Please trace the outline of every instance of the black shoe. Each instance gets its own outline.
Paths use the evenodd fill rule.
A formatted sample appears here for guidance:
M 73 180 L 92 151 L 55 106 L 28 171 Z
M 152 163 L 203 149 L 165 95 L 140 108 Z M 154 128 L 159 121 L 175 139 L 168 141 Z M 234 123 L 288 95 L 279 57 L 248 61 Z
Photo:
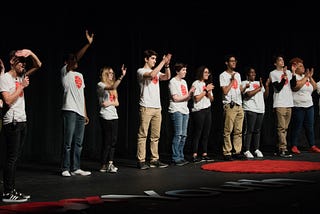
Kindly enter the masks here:
M 236 154 L 232 155 L 233 159 L 240 160 L 246 160 L 247 159 L 244 155 L 239 153 L 240 154 Z
M 202 156 L 202 161 L 209 162 L 215 161 L 213 159 L 206 155 L 207 156 Z
M 12 191 L 16 192 L 14 193 L 24 198 L 29 199 L 31 198 L 31 195 L 28 195 L 21 192 L 19 192 L 15 189 Z
M 177 166 L 183 166 L 189 163 L 187 160 L 180 160 L 173 163 Z
M 142 170 L 145 170 L 151 168 L 144 162 L 138 162 L 137 165 L 138 168 Z
M 225 155 L 224 158 L 225 161 L 233 161 L 233 159 L 231 155 Z
M 168 167 L 168 164 L 165 164 L 161 162 L 158 160 L 156 161 L 150 161 L 149 167 L 150 166 L 152 168 L 164 168 Z
M 288 158 L 292 157 L 292 154 L 289 153 L 289 151 L 279 151 L 279 154 L 277 154 L 281 157 Z
M 23 197 L 22 195 L 13 190 L 14 191 L 12 191 L 8 193 L 3 193 L 2 200 L 4 202 L 25 202 L 29 199 Z
M 192 160 L 193 163 L 197 163 L 201 162 L 201 158 L 200 160 L 197 156 L 194 156 L 193 155 Z

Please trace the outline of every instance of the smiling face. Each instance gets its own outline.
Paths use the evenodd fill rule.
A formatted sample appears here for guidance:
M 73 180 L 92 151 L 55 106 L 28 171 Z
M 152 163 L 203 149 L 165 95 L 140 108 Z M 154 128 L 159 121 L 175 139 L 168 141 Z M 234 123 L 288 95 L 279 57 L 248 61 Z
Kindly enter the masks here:
M 248 71 L 247 76 L 248 80 L 250 81 L 254 81 L 256 77 L 256 73 L 255 69 L 252 68 Z

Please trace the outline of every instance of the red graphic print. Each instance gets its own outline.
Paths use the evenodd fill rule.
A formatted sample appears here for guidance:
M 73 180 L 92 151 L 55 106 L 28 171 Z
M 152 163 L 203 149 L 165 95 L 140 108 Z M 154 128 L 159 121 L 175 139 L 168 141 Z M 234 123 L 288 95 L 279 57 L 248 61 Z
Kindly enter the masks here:
M 152 80 L 153 83 L 156 84 L 157 84 L 159 79 L 158 76 L 155 76 Z
M 15 84 L 15 88 L 17 89 L 21 84 L 21 83 L 16 81 Z M 23 91 L 18 95 L 21 97 L 23 96 Z
M 307 80 L 305 84 L 308 88 L 310 85 L 310 84 L 309 80 L 308 81 Z
M 181 85 L 180 88 L 181 86 L 181 92 L 183 96 L 187 94 L 187 91 L 185 85 Z
M 238 87 L 238 83 L 237 79 L 234 79 L 233 83 L 232 88 L 237 89 Z
M 109 96 L 110 102 L 114 102 L 115 100 L 115 95 L 110 93 Z
M 75 83 L 78 89 L 79 88 L 82 86 L 82 80 L 79 76 L 75 76 Z
M 285 76 L 285 74 L 282 74 L 281 79 L 282 80 Z M 285 84 L 286 86 L 288 83 L 288 79 L 286 79 Z
M 260 87 L 260 84 L 255 84 L 257 83 L 253 84 L 253 88 L 256 89 Z

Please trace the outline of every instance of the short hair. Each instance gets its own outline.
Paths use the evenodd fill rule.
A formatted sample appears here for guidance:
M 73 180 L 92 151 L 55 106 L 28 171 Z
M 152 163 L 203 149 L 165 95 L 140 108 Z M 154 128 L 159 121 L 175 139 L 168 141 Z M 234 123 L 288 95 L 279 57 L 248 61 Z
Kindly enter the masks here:
M 149 50 L 145 50 L 143 54 L 144 54 L 144 58 L 149 58 L 154 55 L 157 57 L 158 55 L 156 51 L 148 49 Z
M 273 55 L 273 63 L 276 63 L 279 58 L 282 57 L 280 58 L 284 59 L 284 55 L 282 54 L 277 54 Z
M 177 62 L 176 64 L 175 62 L 174 69 L 177 73 L 178 72 L 183 68 L 187 67 L 187 64 L 181 63 L 182 62 Z
M 233 54 L 229 54 L 224 57 L 225 62 L 229 62 L 230 58 L 235 58 L 236 60 L 236 56 Z
M 302 63 L 303 65 L 303 60 L 301 58 L 297 57 L 293 58 L 289 61 L 289 66 L 291 66 L 295 64 Z

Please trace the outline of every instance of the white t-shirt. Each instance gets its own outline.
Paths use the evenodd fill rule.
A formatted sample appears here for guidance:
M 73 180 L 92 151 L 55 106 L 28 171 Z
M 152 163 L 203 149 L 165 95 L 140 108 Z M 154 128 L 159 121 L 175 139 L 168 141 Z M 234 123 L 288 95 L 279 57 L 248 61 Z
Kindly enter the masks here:
M 206 96 L 204 96 L 199 102 L 195 102 L 194 100 L 193 105 L 192 112 L 195 112 L 200 110 L 205 109 L 211 106 L 211 102 L 209 98 Z M 202 93 L 206 87 L 206 86 L 205 82 L 197 80 L 193 82 L 192 86 L 196 87 L 195 88 L 195 91 L 193 96 L 196 96 Z M 211 95 L 212 95 L 212 90 L 211 93 L 210 91 Z
M 170 100 L 170 102 L 168 110 L 169 113 L 180 112 L 183 114 L 189 114 L 188 101 L 178 102 L 173 101 L 172 97 L 173 95 L 184 96 L 188 94 L 188 89 L 186 81 L 184 79 L 178 80 L 174 77 L 169 82 Z
M 102 117 L 104 119 L 109 120 L 118 119 L 118 116 L 116 107 L 113 105 L 112 105 L 105 107 L 101 106 L 101 104 L 105 101 L 111 102 L 115 100 L 116 99 L 115 95 L 109 94 L 111 93 L 107 90 L 105 90 L 106 84 L 102 82 L 99 82 L 97 85 L 97 92 L 100 106 L 100 117 Z
M 25 103 L 24 92 L 22 92 L 19 96 L 17 100 L 11 105 L 9 109 L 6 113 L 3 118 L 3 124 L 5 125 L 11 123 L 15 120 L 17 122 L 26 122 L 27 120 L 25 109 Z M 11 94 L 15 92 L 16 90 L 16 85 L 21 84 L 22 80 L 22 77 L 19 77 L 15 78 L 8 72 L 4 73 L 6 74 L 0 76 L 0 92 L 8 92 Z
M 249 111 L 257 113 L 263 113 L 265 112 L 265 108 L 264 97 L 265 88 L 262 86 L 261 90 L 255 94 L 255 95 L 248 99 L 243 99 L 243 108 L 245 111 Z M 247 91 L 248 92 L 252 91 L 260 87 L 260 82 L 258 81 L 250 81 L 246 80 L 241 82 L 242 86 L 242 87 L 247 89 L 243 92 L 244 95 Z M 246 84 L 249 83 L 249 87 L 247 88 L 246 88 Z
M 314 90 L 314 89 L 310 81 L 307 81 L 298 91 L 294 91 L 292 92 L 293 98 L 293 102 L 295 107 L 302 107 L 307 108 L 313 105 L 312 94 Z M 302 76 L 298 75 L 296 75 L 296 77 L 297 81 L 303 79 L 305 75 L 303 73 Z
M 140 106 L 148 107 L 153 108 L 161 108 L 160 94 L 159 79 L 160 81 L 159 76 L 164 74 L 160 72 L 152 79 L 144 79 L 143 77 L 144 73 L 152 71 L 152 69 L 140 68 L 137 71 L 137 75 L 138 81 L 140 88 L 140 100 L 139 102 Z
M 279 92 L 276 91 L 276 89 L 274 90 L 273 97 L 273 108 L 282 107 L 293 107 L 293 101 L 292 92 L 290 84 L 290 80 L 292 79 L 292 74 L 290 70 L 286 70 L 287 79 L 281 91 Z M 272 83 L 276 82 L 280 83 L 283 78 L 283 71 L 275 70 L 274 70 L 270 72 L 269 77 Z
M 67 65 L 64 65 L 61 70 L 62 84 L 64 89 L 63 96 L 63 101 L 62 110 L 66 110 L 75 112 L 84 117 L 86 116 L 85 113 L 85 105 L 84 90 L 85 86 L 83 76 L 81 73 L 74 71 L 69 71 L 68 73 L 66 69 Z
M 223 93 L 222 98 L 222 100 L 223 104 L 227 104 L 231 102 L 232 101 L 239 105 L 242 105 L 242 99 L 240 87 L 241 83 L 241 77 L 239 73 L 238 72 L 234 72 L 236 73 L 234 76 L 235 79 L 231 88 L 228 93 L 229 94 L 224 95 Z M 220 87 L 228 86 L 230 84 L 231 74 L 226 71 L 224 71 L 219 75 L 219 79 Z
M 317 84 L 317 92 L 320 96 L 320 81 L 318 81 Z M 320 98 L 319 100 L 319 104 L 318 105 L 320 106 Z M 319 109 L 319 116 L 320 114 L 320 108 Z

